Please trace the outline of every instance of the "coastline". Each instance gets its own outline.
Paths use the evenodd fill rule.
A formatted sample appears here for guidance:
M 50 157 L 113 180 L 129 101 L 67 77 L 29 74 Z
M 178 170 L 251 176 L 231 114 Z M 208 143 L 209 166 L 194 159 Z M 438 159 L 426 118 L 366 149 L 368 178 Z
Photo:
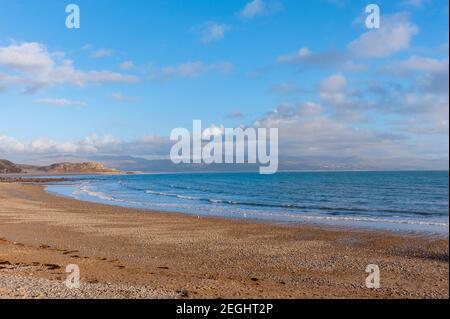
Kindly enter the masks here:
M 340 198 L 328 200 L 328 195 L 332 198 L 336 195 L 316 190 L 316 193 L 327 199 L 318 201 L 315 205 L 310 202 L 304 205 L 295 203 L 307 202 L 311 200 L 311 194 L 305 198 L 299 198 L 291 194 L 278 201 L 280 193 L 272 192 L 266 192 L 267 197 L 260 200 L 255 200 L 247 195 L 242 198 L 235 191 L 232 196 L 224 196 L 208 188 L 186 192 L 183 190 L 191 190 L 191 186 L 173 181 L 150 182 L 144 185 L 129 187 L 133 191 L 138 191 L 146 194 L 145 198 L 140 198 L 138 194 L 127 195 L 126 185 L 123 190 L 107 187 L 93 178 L 82 183 L 53 183 L 47 186 L 46 191 L 55 195 L 95 203 L 152 211 L 187 214 L 193 216 L 214 217 L 252 221 L 279 225 L 296 224 L 316 225 L 320 227 L 331 227 L 343 230 L 351 229 L 387 231 L 402 234 L 415 234 L 448 238 L 448 204 L 446 218 L 443 211 L 438 212 L 434 211 L 429 212 L 430 207 L 421 207 L 417 208 L 405 203 L 417 200 L 402 196 L 405 204 L 395 207 L 390 207 L 379 201 L 378 206 L 374 208 L 364 202 L 364 198 L 360 196 L 360 202 L 355 205 L 351 202 L 338 204 Z M 186 173 L 196 178 L 208 174 Z M 196 180 L 197 184 L 210 184 L 208 180 Z M 391 196 L 388 194 L 377 194 L 378 197 Z M 142 177 L 149 174 L 138 174 L 134 177 Z M 117 185 L 127 184 L 120 180 Z M 400 173 L 387 171 L 383 173 Z M 334 174 L 343 172 L 328 172 Z M 377 199 L 372 199 L 376 205 Z M 268 198 L 269 203 L 263 202 Z M 158 174 L 168 176 L 172 174 Z M 321 204 L 326 201 L 330 204 Z M 174 174 L 179 176 L 184 174 Z
M 354 298 L 448 298 L 448 239 L 416 235 L 352 229 L 340 229 L 311 225 L 293 225 L 289 227 L 247 221 L 185 215 L 180 213 L 145 212 L 141 210 L 79 201 L 47 193 L 42 186 L 13 184 L 0 184 L 0 289 L 0 297 L 27 297 L 26 295 L 13 295 L 18 291 L 26 291 L 27 284 L 21 290 L 13 289 L 13 282 L 20 286 L 21 280 L 11 280 L 19 276 L 35 282 L 46 280 L 60 287 L 62 295 L 44 292 L 47 297 L 83 298 L 83 293 L 70 292 L 61 284 L 65 277 L 65 265 L 72 263 L 79 264 L 83 283 L 93 286 L 85 290 L 110 291 L 98 297 L 141 298 Z M 365 288 L 365 269 L 368 264 L 379 264 L 381 273 L 381 289 L 373 290 Z M 28 297 L 40 297 L 37 293 Z M 124 286 L 128 289 L 115 289 Z
M 331 222 L 335 219 L 326 217 L 313 219 L 304 216 L 304 220 L 291 221 L 272 219 L 266 219 L 254 217 L 247 217 L 243 218 L 214 215 L 200 215 L 185 211 L 172 211 L 161 209 L 157 209 L 129 206 L 131 205 L 122 205 L 122 202 L 113 202 L 109 200 L 95 200 L 96 198 L 84 199 L 61 192 L 57 192 L 54 188 L 50 189 L 48 183 L 54 183 L 50 186 L 61 186 L 59 180 L 53 180 L 44 178 L 41 182 L 32 182 L 28 183 L 43 186 L 46 193 L 54 196 L 82 202 L 136 210 L 142 213 L 159 213 L 171 215 L 173 214 L 194 217 L 198 217 L 210 219 L 217 219 L 227 221 L 232 221 L 246 223 L 250 223 L 270 225 L 280 227 L 315 227 L 339 231 L 354 231 L 384 234 L 390 234 L 402 236 L 428 237 L 438 239 L 449 239 L 449 232 L 444 232 L 417 230 L 410 230 L 382 227 L 365 226 L 348 223 L 350 220 L 340 219 L 341 223 Z M 341 222 L 347 221 L 345 225 Z

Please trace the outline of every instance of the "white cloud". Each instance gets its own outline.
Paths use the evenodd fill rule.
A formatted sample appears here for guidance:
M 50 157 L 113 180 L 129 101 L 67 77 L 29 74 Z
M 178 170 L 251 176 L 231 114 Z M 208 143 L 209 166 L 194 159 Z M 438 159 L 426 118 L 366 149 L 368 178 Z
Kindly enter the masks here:
M 419 28 L 411 22 L 406 14 L 396 14 L 392 15 L 387 15 L 382 17 L 380 29 L 373 29 L 363 34 L 357 39 L 351 42 L 348 46 L 348 50 L 353 57 L 362 58 L 381 58 L 386 57 L 409 48 L 414 35 L 418 34 Z
M 428 3 L 432 0 L 404 0 L 401 2 L 405 5 L 415 7 L 417 8 L 421 7 L 427 3 Z
M 63 98 L 43 98 L 35 100 L 35 103 L 44 105 L 63 106 L 85 106 L 88 104 L 87 103 L 80 101 L 76 101 L 70 100 Z
M 0 153 L 11 154 L 19 153 L 20 154 L 65 154 L 69 153 L 73 154 L 77 153 L 82 154 L 94 154 L 106 149 L 111 150 L 121 143 L 119 141 L 108 135 L 101 137 L 95 135 L 91 135 L 78 142 L 57 142 L 51 139 L 45 138 L 38 138 L 27 143 L 19 141 L 11 137 L 4 136 L 0 136 Z
M 110 95 L 110 96 L 112 99 L 118 102 L 136 103 L 138 100 L 138 98 L 130 96 L 127 96 L 123 94 L 120 92 L 115 92 Z
M 24 93 L 33 93 L 47 86 L 51 86 L 68 84 L 82 86 L 91 83 L 135 83 L 139 81 L 139 77 L 103 70 L 93 70 L 85 71 L 76 69 L 73 61 L 65 58 L 63 53 L 59 52 L 50 53 L 43 44 L 37 43 L 23 43 L 21 44 L 14 44 L 4 47 L 0 47 L 0 66 L 6 69 L 8 73 L 0 73 L 0 86 L 5 88 L 13 86 L 24 88 Z
M 306 60 L 312 56 L 314 56 L 313 55 L 312 51 L 308 48 L 304 47 L 300 48 L 297 52 L 292 54 L 284 55 L 278 57 L 277 60 L 280 63 L 287 63 L 298 62 Z
M 252 0 L 251 2 L 247 3 L 243 10 L 241 12 L 241 17 L 249 19 L 255 17 L 255 16 L 263 14 L 266 8 L 266 3 L 262 0 Z
M 321 115 L 324 111 L 324 109 L 321 105 L 311 102 L 305 102 L 303 106 L 298 109 L 298 113 L 300 116 L 304 116 L 309 117 Z
M 312 67 L 324 69 L 329 68 L 339 69 L 340 71 L 357 72 L 363 71 L 367 68 L 364 65 L 353 62 L 348 54 L 335 50 L 331 50 L 323 52 L 314 52 L 306 47 L 302 47 L 296 52 L 279 56 L 276 61 L 281 64 L 291 64 L 299 67 L 300 68 L 308 68 Z
M 381 69 L 382 72 L 398 76 L 406 77 L 413 80 L 415 84 L 415 88 L 417 92 L 423 91 L 427 93 L 443 94 L 448 96 L 449 78 L 449 62 L 448 58 L 442 59 L 427 58 L 414 55 L 405 60 L 392 62 L 388 64 Z
M 266 0 L 253 0 L 248 2 L 240 13 L 240 16 L 245 19 L 251 19 L 263 15 L 268 15 L 273 14 L 282 10 L 283 10 L 283 6 L 279 1 L 275 0 L 268 1 Z
M 353 157 L 388 158 L 409 155 L 409 150 L 402 136 L 394 134 L 389 134 L 379 131 L 354 127 L 325 115 L 321 106 L 311 102 L 309 102 L 296 106 L 282 105 L 256 122 L 255 127 L 279 127 L 280 141 L 280 155 L 293 157 L 322 156 L 333 158 L 338 157 Z
M 24 43 L 19 45 L 13 44 L 7 47 L 0 47 L 0 66 L 5 66 L 14 70 L 29 72 L 37 72 L 53 68 L 55 64 L 50 54 L 42 44 L 36 43 Z
M 430 58 L 426 58 L 414 55 L 406 60 L 391 63 L 382 68 L 383 71 L 399 75 L 409 75 L 414 72 L 419 71 L 424 72 L 437 73 L 448 72 L 449 66 L 449 59 L 442 59 L 442 60 Z
M 99 49 L 92 53 L 91 57 L 94 58 L 100 58 L 109 57 L 113 55 L 114 53 L 114 51 L 110 49 Z
M 398 125 L 403 131 L 415 133 L 420 135 L 435 134 L 445 135 L 448 140 L 449 128 L 449 99 L 448 94 L 433 94 L 427 93 L 423 94 L 413 93 L 407 93 L 400 96 L 400 101 L 401 105 L 397 106 L 398 111 L 403 115 L 401 120 L 398 121 Z
M 441 72 L 430 72 L 424 75 L 417 78 L 416 83 L 419 89 L 424 91 L 428 93 L 439 94 L 443 95 L 448 97 L 449 93 L 449 72 L 448 68 Z
M 200 61 L 196 61 L 198 62 L 189 62 L 181 64 L 177 66 L 168 66 L 163 68 L 162 70 L 162 74 L 167 77 L 195 77 L 206 71 L 207 65 Z
M 12 156 L 31 157 L 41 155 L 71 155 L 80 156 L 103 155 L 122 155 L 124 154 L 150 156 L 168 156 L 172 144 L 168 137 L 151 136 L 147 136 L 140 139 L 128 142 L 115 139 L 112 135 L 107 135 L 100 137 L 94 134 L 81 140 L 72 142 L 68 141 L 58 142 L 48 138 L 40 138 L 27 142 L 23 142 L 8 136 L 0 136 L 0 156 Z
M 17 140 L 11 137 L 5 136 L 0 135 L 0 151 L 8 154 L 9 153 L 19 153 L 25 151 L 26 147 L 21 143 Z
M 172 66 L 168 66 L 160 68 L 152 67 L 150 71 L 150 79 L 161 79 L 166 80 L 174 78 L 190 78 L 197 77 L 201 75 L 213 72 L 214 73 L 218 73 L 224 75 L 230 74 L 234 68 L 233 64 L 226 62 L 222 62 L 209 64 L 201 61 L 196 61 L 192 62 L 188 62 L 177 65 Z
M 332 75 L 322 81 L 319 87 L 319 94 L 322 100 L 331 104 L 332 105 L 342 105 L 346 102 L 347 92 L 346 94 L 347 85 L 347 81 L 345 77 L 341 75 Z
M 288 83 L 284 82 L 285 83 L 280 83 L 273 86 L 272 86 L 271 90 L 276 93 L 283 94 L 305 93 L 309 92 L 308 91 L 297 85 L 292 83 Z
M 225 37 L 226 31 L 227 33 L 230 29 L 229 25 L 224 24 L 220 24 L 212 21 L 208 21 L 210 22 L 207 22 L 199 28 L 198 27 L 197 33 L 199 33 L 200 37 L 200 41 L 205 44 L 221 40 Z
M 118 66 L 123 70 L 131 70 L 135 68 L 134 62 L 129 60 L 123 62 Z
M 324 69 L 328 68 L 337 70 L 341 72 L 359 72 L 367 70 L 367 66 L 357 61 L 358 59 L 383 58 L 404 50 L 409 48 L 414 35 L 418 34 L 419 28 L 410 21 L 408 15 L 401 13 L 382 16 L 381 28 L 368 31 L 347 45 L 347 50 L 343 52 L 333 49 L 322 52 L 314 52 L 307 47 L 302 47 L 295 52 L 278 56 L 276 61 L 280 64 L 291 64 L 301 69 L 310 68 L 317 68 Z
M 82 52 L 83 51 L 91 50 L 93 47 L 93 45 L 89 43 L 84 45 L 81 47 Z

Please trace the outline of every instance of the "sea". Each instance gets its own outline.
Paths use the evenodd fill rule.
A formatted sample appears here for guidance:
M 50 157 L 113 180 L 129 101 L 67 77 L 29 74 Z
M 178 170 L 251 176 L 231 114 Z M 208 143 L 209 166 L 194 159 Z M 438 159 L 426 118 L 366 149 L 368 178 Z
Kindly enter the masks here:
M 418 233 L 449 236 L 449 180 L 448 171 L 386 171 L 316 172 L 281 172 L 274 175 L 261 175 L 257 173 L 191 173 L 76 176 L 69 182 L 48 185 L 46 190 L 52 193 L 81 200 L 141 209 L 172 212 L 179 212 L 196 216 L 213 216 L 238 219 L 246 219 L 280 224 L 305 223 L 346 227 Z

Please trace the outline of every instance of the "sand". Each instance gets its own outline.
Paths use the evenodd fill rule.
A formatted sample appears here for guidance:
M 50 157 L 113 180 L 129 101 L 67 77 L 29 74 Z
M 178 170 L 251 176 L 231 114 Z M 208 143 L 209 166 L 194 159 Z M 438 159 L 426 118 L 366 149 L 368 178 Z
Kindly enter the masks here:
M 0 298 L 449 298 L 449 255 L 448 238 L 426 236 L 306 225 L 272 225 L 263 223 L 191 216 L 175 213 L 153 212 L 83 202 L 47 194 L 42 186 L 0 182 Z M 64 268 L 70 264 L 79 265 L 81 274 L 81 288 L 69 289 L 64 285 L 67 275 Z M 370 263 L 380 267 L 381 289 L 368 289 L 364 283 L 368 274 L 364 271 Z

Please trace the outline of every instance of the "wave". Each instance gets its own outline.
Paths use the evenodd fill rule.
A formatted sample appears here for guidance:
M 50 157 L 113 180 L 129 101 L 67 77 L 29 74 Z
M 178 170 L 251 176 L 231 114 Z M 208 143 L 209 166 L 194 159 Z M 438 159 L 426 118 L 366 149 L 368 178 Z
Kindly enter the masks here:
M 160 192 L 148 190 L 144 191 L 149 194 L 157 195 L 162 196 L 180 198 L 178 199 L 195 200 L 200 200 L 200 198 L 186 195 L 171 194 L 171 193 Z
M 350 217 L 318 216 L 303 216 L 289 215 L 289 217 L 295 217 L 300 218 L 306 220 L 314 220 L 337 221 L 361 222 L 363 222 L 400 224 L 417 225 L 431 226 L 440 227 L 444 227 L 449 228 L 449 223 L 429 221 L 410 220 L 402 219 L 386 219 L 378 218 L 356 217 Z
M 102 192 L 92 190 L 91 186 L 88 184 L 82 184 L 79 188 L 74 191 L 73 194 L 76 195 L 85 194 L 89 196 L 98 198 L 102 200 L 108 201 L 119 202 L 125 202 L 127 201 L 121 199 L 115 198 Z
M 410 219 L 392 219 L 369 217 L 331 216 L 306 215 L 302 214 L 288 214 L 266 213 L 262 211 L 255 211 L 251 212 L 242 212 L 245 216 L 251 215 L 257 218 L 262 216 L 271 217 L 274 219 L 278 219 L 280 217 L 288 218 L 291 220 L 317 221 L 350 222 L 359 222 L 382 223 L 394 224 L 417 225 L 440 227 L 449 227 L 449 223 L 430 221 L 422 221 Z M 300 207 L 302 206 L 290 205 L 277 205 L 254 203 L 249 203 L 218 199 L 203 199 L 195 197 L 174 194 L 149 190 L 145 191 L 150 194 L 194 200 L 198 200 L 207 201 L 212 203 L 219 204 L 258 206 L 277 207 Z
M 233 205 L 255 207 L 270 208 L 285 209 L 308 210 L 313 210 L 329 212 L 331 214 L 362 214 L 364 213 L 371 214 L 375 213 L 400 214 L 419 215 L 424 216 L 437 215 L 437 213 L 431 213 L 419 211 L 388 209 L 379 210 L 375 209 L 350 207 L 350 208 L 309 205 L 287 204 L 276 204 L 256 202 L 241 201 L 222 199 L 208 198 L 204 198 L 186 195 L 182 195 L 171 193 L 162 192 L 150 190 L 146 190 L 145 193 L 161 196 L 172 197 L 182 199 L 209 202 L 215 204 Z
M 197 200 L 200 198 L 190 196 L 182 195 L 176 195 L 177 198 L 191 200 Z

